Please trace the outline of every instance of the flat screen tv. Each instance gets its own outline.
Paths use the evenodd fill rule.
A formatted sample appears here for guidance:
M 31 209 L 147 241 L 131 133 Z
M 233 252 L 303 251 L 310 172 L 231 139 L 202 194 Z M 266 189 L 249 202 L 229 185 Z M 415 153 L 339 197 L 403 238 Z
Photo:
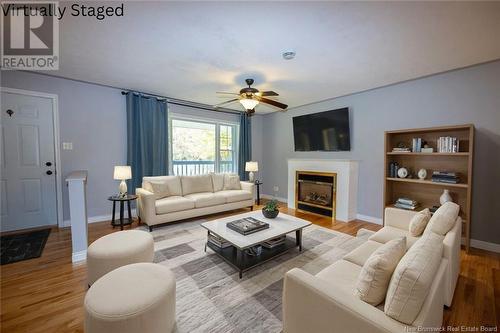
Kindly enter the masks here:
M 322 112 L 300 116 L 293 117 L 293 124 L 295 151 L 350 151 L 350 138 L 349 111 L 347 107 L 339 109 Z

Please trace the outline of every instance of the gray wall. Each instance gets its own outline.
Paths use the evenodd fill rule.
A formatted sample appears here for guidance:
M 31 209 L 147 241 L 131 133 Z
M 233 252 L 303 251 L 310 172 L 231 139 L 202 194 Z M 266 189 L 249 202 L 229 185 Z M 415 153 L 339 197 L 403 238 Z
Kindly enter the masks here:
M 113 166 L 118 165 L 124 165 L 126 161 L 126 132 L 125 97 L 120 94 L 121 90 L 33 73 L 14 71 L 2 71 L 1 86 L 20 89 L 57 94 L 59 99 L 60 137 L 61 166 L 63 179 L 70 172 L 74 170 L 88 170 L 88 185 L 87 189 L 88 217 L 95 217 L 111 214 L 111 204 L 106 198 L 117 191 L 118 182 L 113 179 Z M 174 112 L 202 116 L 206 118 L 236 120 L 237 116 L 216 113 L 203 110 L 169 105 L 170 110 Z M 261 163 L 262 151 L 262 123 L 261 116 L 255 116 L 253 120 L 252 128 L 253 136 L 253 154 Z M 63 215 L 65 220 L 69 219 L 69 211 L 67 187 L 63 185 Z M 62 142 L 73 142 L 73 151 L 62 150 Z
M 290 110 L 286 113 L 275 113 L 263 116 L 263 141 L 265 145 L 262 156 L 265 163 L 263 167 L 263 193 L 287 198 L 287 158 L 355 159 L 360 161 L 358 197 L 358 214 L 382 218 L 383 172 L 383 139 L 385 130 L 471 123 L 476 126 L 473 191 L 472 238 L 489 242 L 500 243 L 500 218 L 496 208 L 500 203 L 500 61 L 476 66 L 334 99 Z M 351 111 L 351 152 L 294 152 L 292 122 L 293 116 L 328 110 L 348 106 Z M 273 185 L 279 186 L 279 192 L 273 192 Z

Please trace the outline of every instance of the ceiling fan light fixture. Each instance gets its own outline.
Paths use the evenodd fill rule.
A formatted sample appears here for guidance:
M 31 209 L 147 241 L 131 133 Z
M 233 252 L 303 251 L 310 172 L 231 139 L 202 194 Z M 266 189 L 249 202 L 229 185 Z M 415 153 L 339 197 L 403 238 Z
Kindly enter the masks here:
M 255 108 L 259 103 L 260 102 L 256 100 L 251 98 L 243 98 L 239 100 L 239 101 L 246 110 L 251 110 Z

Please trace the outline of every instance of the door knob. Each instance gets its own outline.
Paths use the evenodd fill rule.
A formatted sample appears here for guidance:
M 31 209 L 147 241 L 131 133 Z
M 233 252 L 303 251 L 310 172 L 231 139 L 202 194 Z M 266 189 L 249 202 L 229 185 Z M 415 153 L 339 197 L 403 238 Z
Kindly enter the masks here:
M 48 175 L 52 175 L 53 172 L 51 170 L 47 170 L 49 171 L 46 171 L 47 176 Z
M 47 162 L 44 164 L 48 167 L 52 166 L 52 163 L 51 162 Z

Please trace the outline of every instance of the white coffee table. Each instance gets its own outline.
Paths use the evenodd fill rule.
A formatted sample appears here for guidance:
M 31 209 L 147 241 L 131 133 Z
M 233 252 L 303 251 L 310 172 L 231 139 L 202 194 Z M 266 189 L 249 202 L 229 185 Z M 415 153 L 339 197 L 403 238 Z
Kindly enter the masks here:
M 210 221 L 201 224 L 207 231 L 207 237 L 212 234 L 224 239 L 232 245 L 222 249 L 207 241 L 205 249 L 208 247 L 221 257 L 228 263 L 239 271 L 239 277 L 241 278 L 243 272 L 285 253 L 294 248 L 298 248 L 302 252 L 302 229 L 310 225 L 311 222 L 292 216 L 281 213 L 274 219 L 265 218 L 260 210 L 259 210 Z M 226 227 L 227 222 L 234 221 L 246 217 L 251 217 L 264 222 L 269 223 L 269 228 L 247 235 L 243 235 Z M 295 231 L 295 239 L 288 237 L 284 243 L 271 249 L 263 247 L 261 255 L 248 255 L 245 250 L 269 240 L 281 236 L 286 235 Z

